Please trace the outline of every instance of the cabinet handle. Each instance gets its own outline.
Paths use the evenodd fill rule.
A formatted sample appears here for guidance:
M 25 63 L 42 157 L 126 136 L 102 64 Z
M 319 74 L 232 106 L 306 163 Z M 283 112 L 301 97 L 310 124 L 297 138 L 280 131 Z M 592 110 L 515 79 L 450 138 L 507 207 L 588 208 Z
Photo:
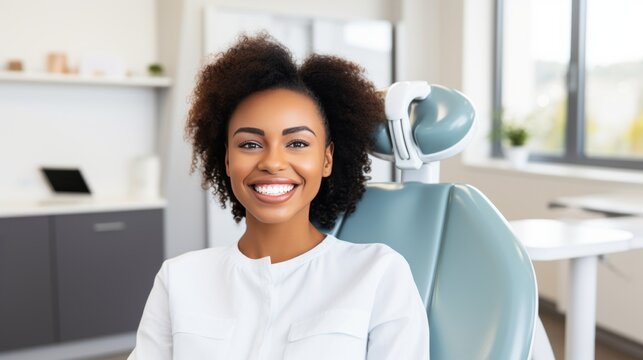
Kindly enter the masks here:
M 125 229 L 125 223 L 121 221 L 117 222 L 96 223 L 94 225 L 94 231 L 97 232 L 120 231 L 121 231 Z

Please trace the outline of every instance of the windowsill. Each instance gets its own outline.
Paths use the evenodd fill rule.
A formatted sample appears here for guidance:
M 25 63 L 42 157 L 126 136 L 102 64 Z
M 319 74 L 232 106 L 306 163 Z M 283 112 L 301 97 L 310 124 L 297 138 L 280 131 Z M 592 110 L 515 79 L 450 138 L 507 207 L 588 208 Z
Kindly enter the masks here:
M 630 184 L 643 184 L 643 171 L 624 169 L 613 169 L 566 164 L 537 163 L 531 162 L 527 164 L 523 167 L 517 168 L 511 165 L 508 161 L 501 159 L 480 158 L 472 159 L 462 156 L 461 158 L 464 166 L 482 170 L 498 171 L 520 175 L 531 175 L 572 179 L 608 182 Z

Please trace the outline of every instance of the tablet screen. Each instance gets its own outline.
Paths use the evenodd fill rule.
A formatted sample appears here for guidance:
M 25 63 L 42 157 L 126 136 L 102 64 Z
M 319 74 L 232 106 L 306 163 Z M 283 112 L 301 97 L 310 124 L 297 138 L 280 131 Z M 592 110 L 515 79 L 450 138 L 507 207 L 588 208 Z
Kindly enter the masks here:
M 79 169 L 73 168 L 68 169 L 52 168 L 41 168 L 42 171 L 47 179 L 52 190 L 56 193 L 67 193 L 86 194 L 90 194 L 90 191 Z

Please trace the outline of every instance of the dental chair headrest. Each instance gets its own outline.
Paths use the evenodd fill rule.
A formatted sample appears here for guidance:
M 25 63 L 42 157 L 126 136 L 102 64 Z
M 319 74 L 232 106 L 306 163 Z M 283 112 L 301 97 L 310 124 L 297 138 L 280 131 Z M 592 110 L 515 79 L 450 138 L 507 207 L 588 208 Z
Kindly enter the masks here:
M 388 125 L 382 125 L 374 132 L 375 147 L 372 155 L 385 160 L 394 161 L 398 168 L 404 170 L 419 169 L 422 165 L 442 160 L 452 156 L 463 150 L 472 137 L 475 121 L 475 111 L 471 102 L 461 92 L 438 85 L 429 85 L 425 82 L 420 81 L 395 83 L 383 92 L 385 99 L 385 109 L 388 121 Z

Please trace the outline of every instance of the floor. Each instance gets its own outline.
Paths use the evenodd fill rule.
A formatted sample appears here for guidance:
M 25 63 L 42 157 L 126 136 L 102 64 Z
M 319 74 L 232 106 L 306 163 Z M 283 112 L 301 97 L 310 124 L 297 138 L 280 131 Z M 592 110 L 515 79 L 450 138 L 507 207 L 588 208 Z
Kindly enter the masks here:
M 560 315 L 549 313 L 545 313 L 541 312 L 540 316 L 555 354 L 556 359 L 564 359 L 564 317 Z M 640 358 L 631 356 L 608 346 L 604 345 L 599 342 L 595 349 L 595 359 L 600 360 L 636 360 Z
M 564 317 L 556 314 L 548 313 L 541 313 L 540 315 L 555 353 L 555 357 L 558 359 L 564 359 Z M 637 358 L 629 355 L 607 346 L 599 343 L 596 348 L 596 360 L 637 360 Z M 128 354 L 123 354 L 95 360 L 126 360 Z

